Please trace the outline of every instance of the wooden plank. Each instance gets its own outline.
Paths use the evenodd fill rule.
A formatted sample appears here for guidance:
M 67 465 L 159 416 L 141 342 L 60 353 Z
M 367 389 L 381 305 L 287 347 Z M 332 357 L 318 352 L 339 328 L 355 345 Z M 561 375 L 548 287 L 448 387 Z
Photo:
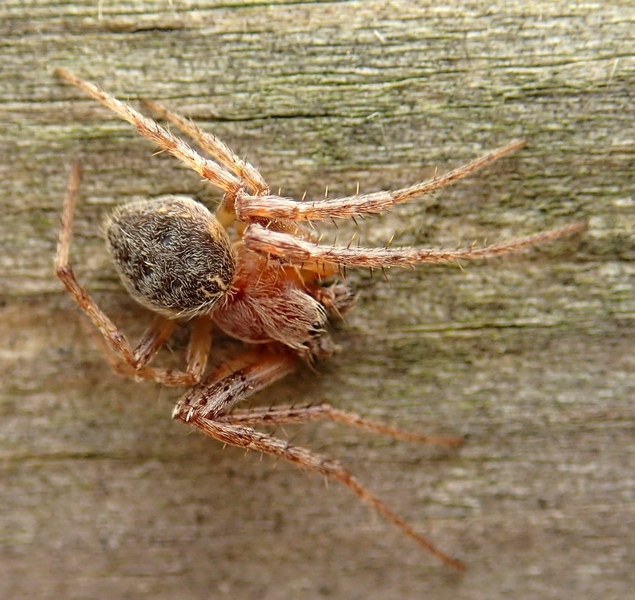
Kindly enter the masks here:
M 628 3 L 579 4 L 557 3 L 306 2 L 96 1 L 5 0 L 0 8 L 0 178 L 3 182 L 0 273 L 0 397 L 3 416 L 0 427 L 0 589 L 2 597 L 269 598 L 321 597 L 410 598 L 426 593 L 435 598 L 624 598 L 635 586 L 635 438 L 632 397 L 635 382 L 633 353 L 635 225 L 633 136 L 635 67 L 634 8 Z M 220 136 L 287 195 L 338 195 L 401 186 L 467 161 L 514 138 L 526 137 L 528 148 L 451 189 L 378 218 L 326 227 L 327 238 L 347 242 L 355 230 L 364 244 L 427 245 L 451 247 L 463 241 L 508 239 L 582 218 L 590 220 L 588 233 L 517 257 L 464 268 L 430 268 L 389 272 L 390 283 L 362 272 L 349 273 L 360 295 L 356 309 L 335 334 L 342 351 L 315 373 L 305 370 L 257 396 L 260 404 L 329 402 L 412 430 L 468 434 L 468 445 L 455 456 L 323 424 L 285 430 L 297 442 L 340 458 L 421 531 L 470 565 L 463 577 L 447 572 L 345 492 L 281 464 L 221 447 L 169 420 L 178 391 L 120 379 L 111 373 L 51 272 L 61 204 L 71 163 L 80 158 L 85 170 L 72 257 L 79 275 L 115 320 L 134 338 L 150 320 L 123 292 L 99 236 L 104 213 L 121 202 L 169 193 L 186 193 L 213 205 L 219 195 L 167 155 L 152 156 L 153 148 L 96 103 L 51 77 L 58 65 L 104 85 L 123 99 L 159 99 Z M 187 333 L 183 330 L 162 362 L 180 364 Z M 216 335 L 216 361 L 239 350 L 240 345 Z

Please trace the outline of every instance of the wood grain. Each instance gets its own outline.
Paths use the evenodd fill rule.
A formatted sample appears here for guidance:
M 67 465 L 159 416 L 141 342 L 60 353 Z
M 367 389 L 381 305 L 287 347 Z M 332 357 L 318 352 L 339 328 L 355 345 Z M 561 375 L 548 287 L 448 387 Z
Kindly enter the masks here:
M 3 0 L 0 11 L 0 176 L 3 186 L 0 226 L 0 458 L 0 595 L 11 598 L 420 598 L 627 598 L 635 585 L 635 423 L 634 162 L 635 10 L 631 3 L 496 2 L 256 2 Z M 347 242 L 355 230 L 365 244 L 407 245 L 452 247 L 461 242 L 504 240 L 586 217 L 591 228 L 582 236 L 515 257 L 467 267 L 389 271 L 389 281 L 359 271 L 349 274 L 360 295 L 356 310 L 335 335 L 342 352 L 316 372 L 303 371 L 258 396 L 259 403 L 323 401 L 417 431 L 467 434 L 469 442 L 456 456 L 322 424 L 286 430 L 293 440 L 338 457 L 423 532 L 470 565 L 463 577 L 450 573 L 357 503 L 347 492 L 281 464 L 221 447 L 169 420 L 178 391 L 120 379 L 111 373 L 51 270 L 62 199 L 71 163 L 82 160 L 84 175 L 72 258 L 79 276 L 109 313 L 134 338 L 150 319 L 124 294 L 99 237 L 102 216 L 118 203 L 168 193 L 186 193 L 213 205 L 219 195 L 165 154 L 154 156 L 152 147 L 93 101 L 51 77 L 53 67 L 67 68 L 131 101 L 154 98 L 193 118 L 259 167 L 271 185 L 289 195 L 347 194 L 406 185 L 441 169 L 453 167 L 515 138 L 526 137 L 528 148 L 441 194 L 359 223 L 326 224 L 326 238 Z M 240 349 L 238 343 L 216 338 L 216 361 Z M 162 362 L 182 361 L 185 331 Z

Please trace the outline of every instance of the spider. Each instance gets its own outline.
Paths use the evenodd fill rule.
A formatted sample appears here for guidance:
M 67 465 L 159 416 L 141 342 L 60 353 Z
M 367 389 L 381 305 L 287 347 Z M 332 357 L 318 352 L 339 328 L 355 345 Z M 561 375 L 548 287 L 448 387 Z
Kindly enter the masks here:
M 173 408 L 173 417 L 226 444 L 259 451 L 313 471 L 341 483 L 426 550 L 451 567 L 463 569 L 463 563 L 437 548 L 365 487 L 341 463 L 255 429 L 256 425 L 331 420 L 409 441 L 459 446 L 463 438 L 452 436 L 425 436 L 407 432 L 322 404 L 305 407 L 283 406 L 268 408 L 235 409 L 235 404 L 294 371 L 300 362 L 326 358 L 334 351 L 327 327 L 329 319 L 342 315 L 352 307 L 354 296 L 340 273 L 345 266 L 375 268 L 408 267 L 421 263 L 445 263 L 486 258 L 514 252 L 581 231 L 585 223 L 575 223 L 504 243 L 452 250 L 319 246 L 313 231 L 300 223 L 325 219 L 344 219 L 378 213 L 418 196 L 438 190 L 522 147 L 525 142 L 517 140 L 444 174 L 399 190 L 312 201 L 299 201 L 273 194 L 256 168 L 239 158 L 219 139 L 155 102 L 145 102 L 148 108 L 194 139 L 212 159 L 205 157 L 157 123 L 105 91 L 61 68 L 54 74 L 93 97 L 136 128 L 138 133 L 167 151 L 225 193 L 215 214 L 194 200 L 180 196 L 134 202 L 116 208 L 104 224 L 107 247 L 128 294 L 157 316 L 134 347 L 77 281 L 69 263 L 69 249 L 80 176 L 79 164 L 73 168 L 64 205 L 54 272 L 103 337 L 102 347 L 112 367 L 120 374 L 165 385 L 190 387 Z M 172 333 L 179 318 L 192 321 L 185 370 L 175 370 L 149 366 L 153 358 Z M 212 323 L 250 348 L 204 376 L 211 346 Z

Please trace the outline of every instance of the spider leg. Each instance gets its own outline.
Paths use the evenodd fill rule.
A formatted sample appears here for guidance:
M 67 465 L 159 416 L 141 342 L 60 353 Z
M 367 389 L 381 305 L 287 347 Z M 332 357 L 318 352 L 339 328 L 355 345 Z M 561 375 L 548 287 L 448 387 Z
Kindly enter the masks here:
M 157 382 L 170 387 L 187 387 L 197 384 L 200 380 L 206 368 L 211 345 L 211 334 L 212 320 L 203 317 L 192 320 L 191 332 L 188 346 L 185 371 L 180 370 L 146 366 L 146 364 L 132 365 L 111 354 L 106 346 L 101 344 L 102 349 L 113 370 L 119 374 L 138 380 L 148 380 Z M 146 335 L 153 336 L 154 321 L 140 342 L 139 347 L 143 345 L 146 340 Z M 162 319 L 172 324 L 171 331 L 176 323 L 160 316 L 157 320 Z
M 77 163 L 72 170 L 62 216 L 62 222 L 54 265 L 56 275 L 64 285 L 69 293 L 92 322 L 100 331 L 109 350 L 114 354 L 121 357 L 127 363 L 134 364 L 135 358 L 132 350 L 125 337 L 91 298 L 81 285 L 77 282 L 69 262 L 69 253 L 72 230 L 74 207 L 76 202 L 81 170 Z
M 297 369 L 298 359 L 293 352 L 281 347 L 258 346 L 220 365 L 206 379 L 190 390 L 180 399 L 174 410 L 174 417 L 189 422 L 191 415 L 199 414 L 208 419 L 214 419 L 229 412 L 237 402 L 266 387 Z
M 213 374 L 205 381 L 186 394 L 177 404 L 173 414 L 174 418 L 190 424 L 211 437 L 223 443 L 267 454 L 318 473 L 341 483 L 397 527 L 420 546 L 450 566 L 462 570 L 463 564 L 440 550 L 425 538 L 415 532 L 407 522 L 387 507 L 385 503 L 365 488 L 350 472 L 337 461 L 320 455 L 299 446 L 291 446 L 288 442 L 243 425 L 245 418 L 244 410 L 234 418 L 228 411 L 239 400 L 279 379 L 295 368 L 296 359 L 291 353 L 285 352 L 274 354 L 266 351 L 253 354 L 254 362 L 220 380 L 217 374 Z M 252 422 L 260 422 L 256 417 Z M 271 422 L 264 418 L 263 423 Z
M 81 172 L 80 165 L 76 164 L 73 168 L 70 178 L 62 215 L 62 221 L 55 260 L 55 273 L 81 309 L 101 334 L 104 351 L 114 369 L 129 376 L 150 379 L 169 385 L 191 385 L 199 381 L 205 367 L 211 341 L 211 322 L 207 319 L 199 319 L 193 328 L 188 355 L 187 372 L 153 368 L 146 366 L 172 333 L 176 323 L 159 315 L 146 331 L 138 345 L 133 349 L 126 338 L 78 282 L 69 263 L 69 257 L 74 210 L 77 199 Z
M 155 101 L 144 100 L 144 104 L 151 110 L 166 119 L 182 131 L 194 139 L 202 149 L 212 155 L 220 164 L 225 166 L 244 181 L 248 187 L 252 189 L 255 196 L 266 196 L 270 193 L 270 189 L 263 177 L 253 165 L 239 158 L 224 142 L 214 135 L 204 131 L 192 121 L 168 109 L 161 104 Z M 309 240 L 314 237 L 313 233 L 292 221 L 263 218 L 257 218 L 252 220 L 273 230 L 289 233 Z M 215 215 L 226 228 L 233 222 L 236 217 L 235 206 L 238 196 L 232 193 L 226 193 Z M 239 234 L 244 230 L 245 224 L 238 224 Z
M 270 191 L 268 185 L 262 176 L 254 166 L 238 157 L 224 142 L 214 135 L 204 131 L 193 122 L 169 110 L 159 103 L 152 101 L 144 100 L 144 104 L 151 110 L 166 119 L 182 131 L 197 141 L 198 145 L 205 151 L 212 155 L 218 162 L 228 168 L 245 182 L 253 191 L 256 196 L 268 195 Z M 227 193 L 216 212 L 217 217 L 226 228 L 235 220 L 235 202 L 237 197 L 235 193 Z M 297 226 L 292 229 L 297 231 Z
M 340 410 L 327 403 L 304 407 L 284 406 L 261 409 L 256 408 L 244 410 L 235 410 L 229 415 L 218 417 L 218 422 L 230 422 L 237 425 L 279 424 L 294 424 L 322 420 L 328 420 L 363 429 L 375 433 L 392 437 L 396 439 L 418 443 L 456 447 L 461 446 L 464 440 L 461 436 L 438 435 L 440 436 L 418 434 L 401 430 L 378 421 L 368 419 L 354 413 Z
M 453 250 L 440 250 L 409 248 L 375 248 L 322 246 L 314 243 L 301 240 L 289 235 L 268 230 L 255 224 L 250 225 L 243 239 L 249 249 L 267 255 L 272 255 L 293 263 L 300 264 L 305 268 L 309 265 L 315 266 L 324 263 L 330 264 L 372 268 L 407 267 L 423 263 L 448 263 L 464 260 L 475 260 L 497 256 L 519 251 L 543 243 L 580 232 L 586 228 L 586 222 L 576 222 L 569 225 L 502 243 L 479 247 L 475 246 Z
M 213 374 L 186 394 L 177 404 L 173 413 L 174 417 L 197 428 L 207 435 L 223 443 L 259 452 L 282 459 L 298 466 L 321 474 L 344 485 L 419 545 L 445 563 L 459 570 L 464 568 L 463 563 L 442 552 L 426 539 L 414 531 L 408 523 L 394 512 L 380 499 L 368 490 L 339 462 L 298 446 L 292 446 L 288 442 L 243 425 L 245 412 L 241 411 L 235 419 L 228 411 L 239 400 L 258 390 L 263 388 L 292 371 L 298 362 L 291 352 L 272 353 L 265 351 L 252 351 L 253 362 L 219 380 L 220 372 Z M 258 423 L 258 418 L 252 421 Z
M 236 201 L 236 210 L 240 219 L 247 221 L 260 217 L 292 220 L 296 221 L 335 218 L 353 218 L 359 215 L 380 213 L 389 209 L 396 204 L 405 202 L 415 197 L 441 189 L 468 175 L 517 150 L 525 145 L 524 139 L 511 142 L 447 173 L 395 191 L 386 191 L 340 198 L 329 198 L 311 201 L 299 201 L 295 199 L 276 196 L 257 196 L 241 195 Z
M 214 135 L 204 131 L 193 122 L 169 110 L 158 102 L 145 100 L 144 103 L 148 108 L 169 121 L 179 129 L 197 141 L 198 145 L 243 180 L 253 191 L 255 196 L 267 196 L 270 191 L 269 186 L 256 168 L 248 162 L 241 159 L 221 140 Z M 314 236 L 312 232 L 291 221 L 269 219 L 265 218 L 256 218 L 255 221 L 262 225 L 274 230 L 292 234 L 307 239 L 312 239 Z M 216 216 L 226 228 L 236 219 L 235 205 L 237 198 L 236 194 L 227 193 L 216 212 Z M 238 224 L 239 234 L 244 230 L 245 224 Z
M 141 339 L 133 351 L 135 361 L 133 366 L 137 369 L 142 367 L 149 363 L 159 350 L 165 343 L 172 333 L 176 325 L 175 320 L 170 320 L 160 315 L 159 314 L 143 334 Z
M 243 181 L 212 160 L 204 158 L 183 141 L 166 130 L 155 121 L 145 116 L 126 103 L 120 101 L 107 92 L 63 69 L 59 68 L 54 71 L 57 76 L 69 83 L 74 85 L 98 101 L 135 127 L 140 135 L 152 141 L 170 153 L 204 178 L 235 198 L 242 190 L 244 186 Z
M 144 104 L 151 110 L 166 119 L 182 131 L 197 141 L 200 147 L 214 157 L 221 164 L 226 166 L 252 189 L 257 196 L 269 194 L 269 187 L 262 176 L 254 166 L 238 157 L 224 142 L 214 135 L 204 131 L 192 121 L 169 110 L 159 103 L 154 101 L 144 100 Z

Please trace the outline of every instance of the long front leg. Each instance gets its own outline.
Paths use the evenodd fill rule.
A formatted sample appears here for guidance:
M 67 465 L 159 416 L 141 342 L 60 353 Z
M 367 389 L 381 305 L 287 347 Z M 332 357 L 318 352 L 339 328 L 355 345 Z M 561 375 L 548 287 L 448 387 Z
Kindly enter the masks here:
M 311 201 L 304 201 L 276 196 L 255 196 L 243 195 L 238 198 L 236 208 L 240 219 L 246 221 L 261 217 L 294 220 L 292 221 L 353 218 L 367 214 L 375 214 L 383 212 L 398 204 L 406 202 L 412 199 L 441 189 L 488 165 L 504 156 L 521 148 L 526 144 L 522 139 L 510 143 L 446 173 L 402 189 L 391 191 L 385 191 L 340 198 L 328 198 Z
M 409 248 L 373 248 L 325 246 L 299 239 L 287 234 L 268 230 L 256 224 L 249 225 L 244 237 L 245 244 L 249 249 L 264 255 L 271 255 L 307 268 L 311 267 L 318 269 L 320 265 L 344 265 L 371 268 L 406 267 L 424 263 L 433 264 L 457 262 L 463 260 L 473 260 L 484 259 L 520 251 L 543 243 L 581 232 L 587 227 L 586 222 L 576 222 L 565 226 L 505 242 L 481 247 L 475 246 L 453 250 L 444 250 Z
M 207 159 L 196 152 L 182 140 L 178 138 L 162 127 L 155 121 L 145 116 L 128 104 L 120 101 L 110 94 L 97 86 L 78 77 L 63 68 L 58 68 L 53 72 L 63 80 L 77 87 L 107 107 L 121 118 L 134 126 L 139 134 L 155 143 L 174 156 L 211 183 L 235 197 L 243 189 L 243 181 L 212 160 Z
M 144 104 L 153 111 L 169 121 L 183 132 L 195 139 L 201 148 L 210 154 L 223 165 L 227 167 L 240 178 L 244 180 L 257 196 L 269 194 L 269 187 L 262 176 L 254 166 L 238 157 L 225 143 L 214 135 L 204 131 L 193 122 L 178 114 L 171 111 L 158 102 L 145 100 Z
M 424 537 L 419 534 L 402 518 L 394 512 L 380 499 L 363 486 L 349 471 L 337 461 L 326 457 L 299 446 L 293 446 L 285 441 L 241 424 L 244 413 L 237 415 L 235 421 L 229 411 L 236 402 L 282 377 L 295 369 L 297 359 L 289 352 L 272 353 L 265 351 L 254 351 L 251 355 L 255 361 L 244 366 L 235 372 L 232 368 L 225 377 L 220 378 L 223 367 L 189 392 L 177 404 L 173 413 L 174 417 L 197 428 L 207 435 L 223 443 L 247 449 L 252 449 L 319 473 L 344 485 L 420 546 L 443 562 L 459 570 L 464 568 L 463 563 L 441 551 Z M 249 357 L 243 354 L 242 361 Z

